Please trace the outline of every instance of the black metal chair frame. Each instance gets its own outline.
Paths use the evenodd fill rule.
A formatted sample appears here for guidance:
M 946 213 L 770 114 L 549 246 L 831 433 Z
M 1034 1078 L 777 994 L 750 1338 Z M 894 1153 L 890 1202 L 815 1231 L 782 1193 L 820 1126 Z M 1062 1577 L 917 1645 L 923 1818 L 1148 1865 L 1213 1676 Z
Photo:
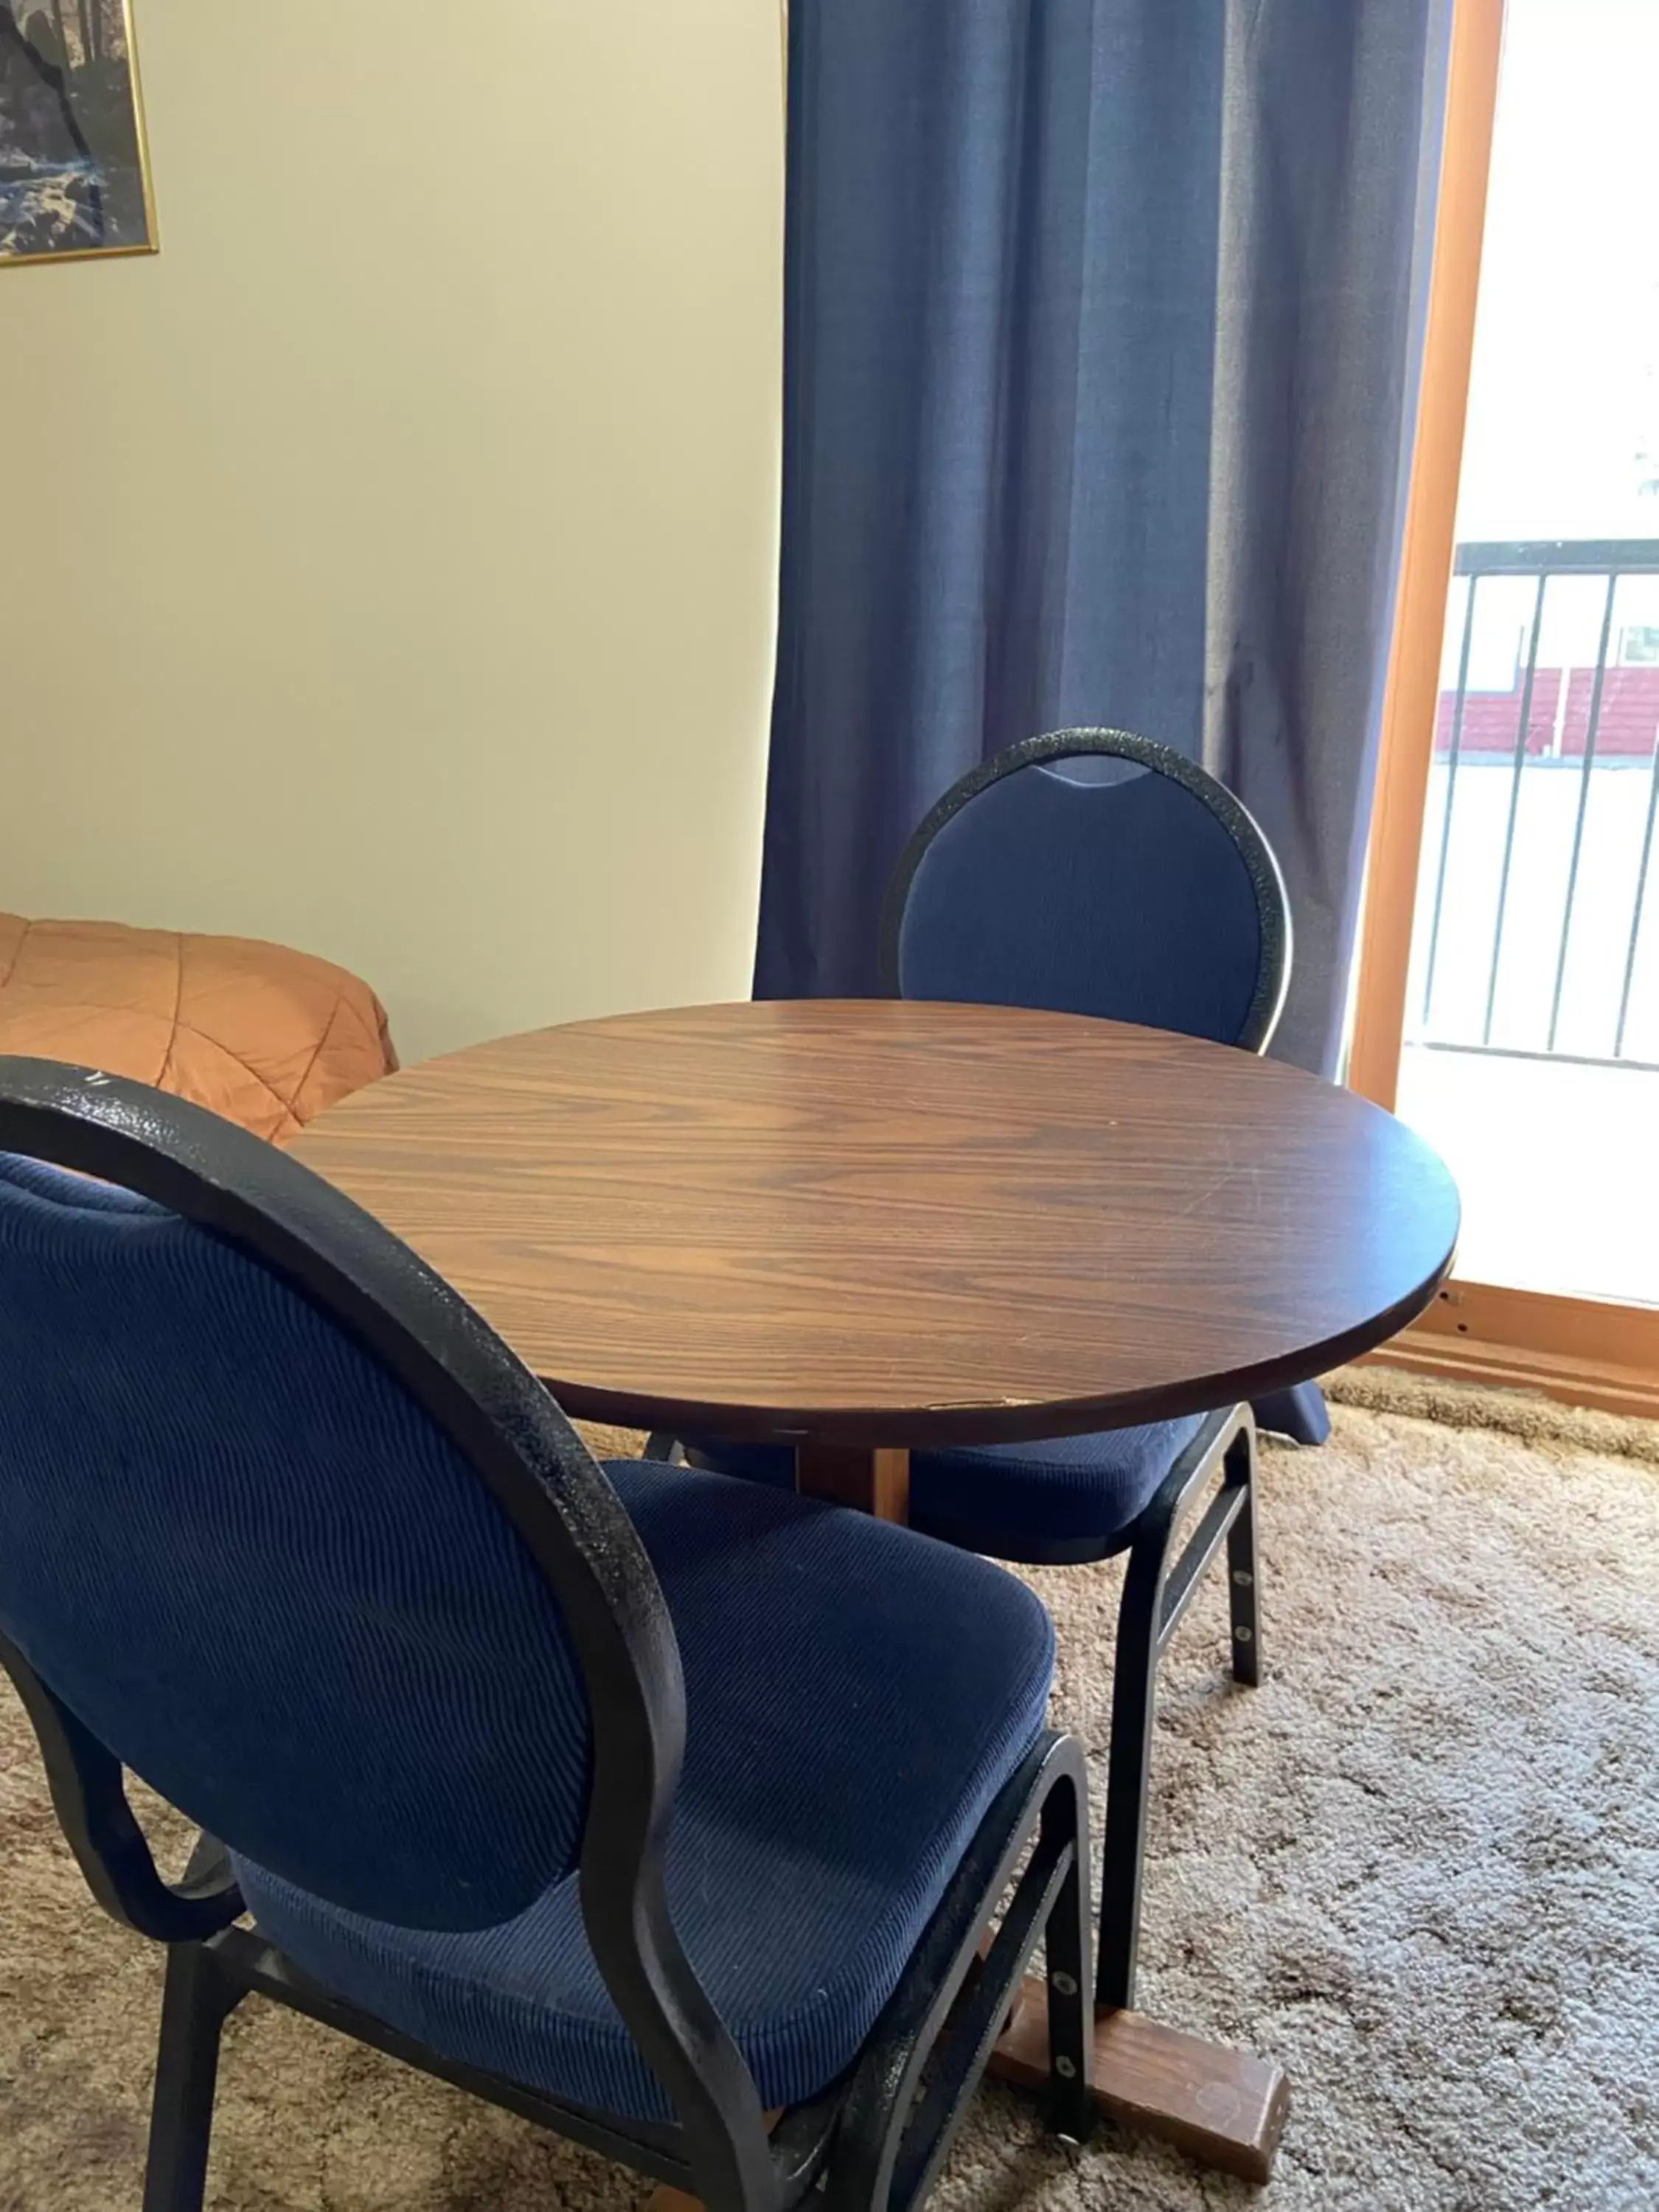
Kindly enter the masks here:
M 976 1551 L 1031 1564 L 1080 1563 L 1127 1551 L 1128 1561 L 1117 1630 L 1097 1970 L 1097 2002 L 1103 2007 L 1128 2007 L 1133 2002 L 1158 1664 L 1203 1574 L 1226 1541 L 1235 1680 L 1254 1687 L 1260 1680 L 1260 1607 L 1255 1505 L 1255 1426 L 1249 1407 L 1212 1414 L 1134 1522 L 1108 1544 L 1025 1543 L 996 1532 L 929 1522 L 929 1532 Z M 900 996 L 900 936 L 910 889 L 926 852 L 945 825 L 990 786 L 1024 769 L 1086 756 L 1123 759 L 1173 780 L 1201 800 L 1232 838 L 1255 891 L 1260 939 L 1258 982 L 1236 1040 L 1236 1048 L 1260 1054 L 1270 1044 L 1288 989 L 1292 957 L 1289 900 L 1275 854 L 1247 808 L 1217 779 L 1166 744 L 1121 730 L 1073 728 L 1053 732 L 1016 744 L 962 777 L 939 801 L 908 840 L 890 881 L 881 923 L 880 958 L 884 988 Z M 1190 1505 L 1219 1471 L 1222 1486 L 1178 1558 L 1172 1548 Z
M 879 971 L 884 993 L 900 997 L 900 942 L 904 914 L 914 878 L 927 851 L 945 824 L 990 786 L 1024 769 L 1084 757 L 1107 757 L 1133 763 L 1173 781 L 1200 799 L 1231 836 L 1253 885 L 1261 934 L 1257 985 L 1237 1038 L 1226 1041 L 1248 1052 L 1265 1052 L 1278 1023 L 1289 985 L 1292 949 L 1289 899 L 1275 854 L 1253 817 L 1236 796 L 1207 771 L 1167 745 L 1130 732 L 1107 728 L 1070 728 L 1042 734 L 1015 744 L 963 775 L 939 800 L 908 840 L 890 880 L 880 922 Z
M 1101 2008 L 1128 2008 L 1134 2002 L 1158 1670 L 1165 1650 L 1212 1563 L 1224 1548 L 1227 1568 L 1233 1680 L 1248 1687 L 1260 1684 L 1261 1626 L 1255 1492 L 1255 1431 L 1249 1407 L 1240 1406 L 1209 1419 L 1124 1538 L 1128 1559 L 1116 1630 L 1096 1975 L 1096 2003 Z M 1178 1554 L 1174 1545 L 1191 1508 L 1218 1474 L 1221 1480 Z
M 1076 1738 L 1045 1733 L 988 1813 L 859 2057 L 838 2083 L 768 2127 L 753 2077 L 680 1947 L 667 1906 L 664 1851 L 685 1739 L 684 1692 L 671 1617 L 639 1536 L 614 1490 L 552 1399 L 457 1293 L 371 1218 L 301 1165 L 206 1111 L 120 1079 L 41 1060 L 0 1057 L 0 1148 L 92 1175 L 158 1201 L 249 1253 L 368 1346 L 452 1439 L 515 1527 L 562 1611 L 592 1713 L 592 1783 L 578 1874 L 586 1933 L 610 1996 L 679 2118 L 664 2125 L 592 2112 L 442 2057 L 309 1980 L 257 1932 L 234 1926 L 245 1910 L 224 1849 L 204 1834 L 179 1885 L 163 1882 L 125 1796 L 124 1769 L 4 1639 L 0 1654 L 36 1729 L 59 1823 L 95 1899 L 113 1918 L 168 1948 L 143 2206 L 146 2212 L 201 2212 L 223 2021 L 249 1993 L 273 2000 L 702 2199 L 714 2212 L 784 2212 L 821 2182 L 831 2212 L 908 2212 L 931 2186 L 1038 1942 L 1046 1944 L 1053 2127 L 1079 2142 L 1090 2126 L 1091 2038 L 1085 2003 L 1091 1934 L 1085 1768 Z M 981 1958 L 981 1937 L 1006 1899 L 1000 1925 Z
M 902 997 L 899 977 L 902 924 L 914 877 L 931 842 L 951 819 L 990 785 L 1023 769 L 1091 755 L 1126 760 L 1164 775 L 1200 799 L 1231 837 L 1254 888 L 1260 936 L 1258 983 L 1237 1036 L 1229 1041 L 1236 1048 L 1264 1054 L 1273 1041 L 1288 991 L 1292 962 L 1292 927 L 1288 894 L 1276 856 L 1254 818 L 1238 799 L 1212 775 L 1166 744 L 1124 730 L 1072 727 L 1022 740 L 963 775 L 936 804 L 908 841 L 889 883 L 880 924 L 878 958 L 884 992 Z M 1317 1444 L 1329 1429 L 1312 1384 L 1299 1383 L 1265 1394 L 1253 1407 L 1260 1425 Z M 1316 1406 L 1305 1402 L 1310 1390 Z

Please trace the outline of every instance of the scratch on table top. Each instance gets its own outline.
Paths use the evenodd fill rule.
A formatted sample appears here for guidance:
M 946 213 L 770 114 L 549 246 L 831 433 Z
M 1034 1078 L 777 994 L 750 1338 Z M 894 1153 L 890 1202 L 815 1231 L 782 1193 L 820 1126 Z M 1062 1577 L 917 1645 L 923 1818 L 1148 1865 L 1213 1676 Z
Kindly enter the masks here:
M 1251 1202 L 1248 1209 L 1250 1218 L 1260 1219 L 1262 1216 L 1262 1170 L 1258 1164 L 1249 1161 L 1240 1164 L 1234 1158 L 1231 1133 L 1224 1129 L 1218 1133 L 1226 1156 L 1218 1172 L 1177 1209 L 1177 1218 L 1187 1217 L 1208 1206 L 1226 1191 L 1246 1178 Z
M 924 1410 L 929 1413 L 997 1409 L 1011 1409 L 1037 1406 L 1044 1401 L 1040 1399 L 1024 1395 L 1005 1395 L 929 1401 Z

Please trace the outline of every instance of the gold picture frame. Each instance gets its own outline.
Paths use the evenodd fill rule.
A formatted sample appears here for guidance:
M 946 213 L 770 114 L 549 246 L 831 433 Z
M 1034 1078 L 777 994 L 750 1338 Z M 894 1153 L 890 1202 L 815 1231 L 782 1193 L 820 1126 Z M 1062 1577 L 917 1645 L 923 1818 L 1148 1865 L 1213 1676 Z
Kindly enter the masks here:
M 133 0 L 0 0 L 0 269 L 154 253 L 159 244 L 133 18 Z

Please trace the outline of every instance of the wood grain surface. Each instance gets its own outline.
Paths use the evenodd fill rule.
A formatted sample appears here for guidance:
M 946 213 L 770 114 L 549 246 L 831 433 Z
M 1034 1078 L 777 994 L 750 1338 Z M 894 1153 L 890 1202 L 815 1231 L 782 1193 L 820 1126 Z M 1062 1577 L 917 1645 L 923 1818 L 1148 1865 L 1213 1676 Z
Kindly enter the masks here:
M 574 1414 L 657 1428 L 895 1447 L 1026 1439 L 1206 1408 L 1310 1376 L 1382 1342 L 1424 1309 L 1451 1261 L 1457 1226 L 1456 1192 L 1439 1160 L 1399 1122 L 1352 1095 L 1277 1063 L 1160 1032 L 1040 1011 L 878 1000 L 747 1003 L 633 1015 L 517 1036 L 422 1064 L 367 1088 L 315 1120 L 289 1149 L 393 1229 L 471 1300 Z

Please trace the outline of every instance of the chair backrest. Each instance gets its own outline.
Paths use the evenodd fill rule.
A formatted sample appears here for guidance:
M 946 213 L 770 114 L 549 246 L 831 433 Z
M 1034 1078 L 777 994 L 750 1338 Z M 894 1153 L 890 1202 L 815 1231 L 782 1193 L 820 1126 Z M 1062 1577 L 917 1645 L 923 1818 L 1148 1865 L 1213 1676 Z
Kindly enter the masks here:
M 1275 858 L 1256 823 L 1220 782 L 1170 748 L 1122 731 L 1066 729 L 1014 745 L 962 779 L 934 807 L 909 841 L 890 884 L 882 930 L 884 983 L 903 997 L 1046 1008 L 1130 1021 L 1261 1051 L 1272 1037 L 1288 981 L 1291 942 L 1288 902 Z
M 96 1741 L 234 1850 L 339 1906 L 402 1925 L 459 1929 L 497 1923 L 579 1863 L 594 1766 L 596 1682 L 611 1665 L 621 1703 L 657 1698 L 672 1766 L 684 1717 L 677 1659 L 655 1580 L 619 1499 L 554 1403 L 472 1310 L 392 1237 L 307 1170 L 212 1115 L 141 1086 L 37 1061 L 0 1060 L 0 1633 Z M 656 1649 L 640 1659 L 641 1624 L 659 1616 Z

